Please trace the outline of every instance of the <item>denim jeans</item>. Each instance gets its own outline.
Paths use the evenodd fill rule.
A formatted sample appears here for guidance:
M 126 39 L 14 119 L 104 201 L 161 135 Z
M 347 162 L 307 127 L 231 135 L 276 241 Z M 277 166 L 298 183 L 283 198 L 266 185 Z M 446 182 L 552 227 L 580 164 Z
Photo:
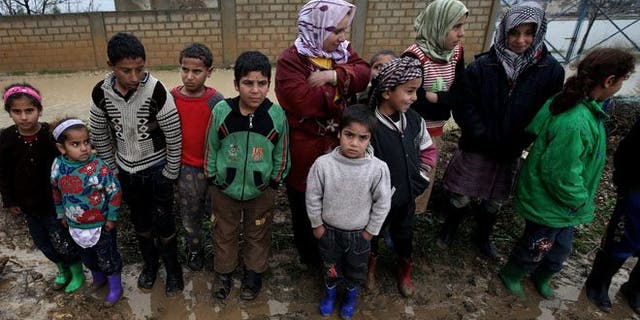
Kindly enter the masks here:
M 362 237 L 362 230 L 348 231 L 338 229 L 325 225 L 325 232 L 322 237 L 318 240 L 318 246 L 322 262 L 323 275 L 325 282 L 328 286 L 332 286 L 343 278 L 348 288 L 350 288 L 361 285 L 366 279 L 370 249 L 370 241 L 366 240 Z
M 164 165 L 162 164 L 141 171 L 136 173 L 129 173 L 119 167 L 119 177 L 122 189 L 123 199 L 129 205 L 131 219 L 136 233 L 141 234 L 152 232 L 156 236 L 164 238 L 170 238 L 175 234 L 176 230 L 175 214 L 173 210 L 174 188 L 173 180 L 166 178 L 162 173 Z
M 55 263 L 62 263 L 66 266 L 80 261 L 80 252 L 81 248 L 74 242 L 69 233 L 68 229 L 64 227 L 59 219 L 52 215 L 36 215 L 25 212 L 24 216 L 30 233 L 34 243 L 39 250 L 50 260 Z
M 120 273 L 122 270 L 122 260 L 117 248 L 117 229 L 113 228 L 109 233 L 103 227 L 101 233 L 99 241 L 92 247 L 82 249 L 81 254 L 84 265 L 89 269 L 93 271 L 99 271 L 107 275 L 107 276 Z
M 523 235 L 518 242 L 511 253 L 510 260 L 514 262 L 525 270 L 532 272 L 539 268 L 545 270 L 555 273 L 561 271 L 564 263 L 571 253 L 574 228 L 573 226 L 561 228 L 555 228 L 541 225 L 525 219 L 525 229 Z

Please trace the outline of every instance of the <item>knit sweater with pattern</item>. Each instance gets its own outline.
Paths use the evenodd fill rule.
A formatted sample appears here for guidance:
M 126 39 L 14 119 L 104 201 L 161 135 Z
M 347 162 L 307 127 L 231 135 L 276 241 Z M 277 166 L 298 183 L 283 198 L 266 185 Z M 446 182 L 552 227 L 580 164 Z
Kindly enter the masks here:
M 313 228 L 325 224 L 339 229 L 352 231 L 359 230 L 365 230 L 374 235 L 378 235 L 391 206 L 391 197 L 392 193 L 389 170 L 385 162 L 373 156 L 373 149 L 369 147 L 364 157 L 356 159 L 347 158 L 340 153 L 340 147 L 336 147 L 331 153 L 319 157 L 312 166 L 307 179 L 306 198 L 307 212 Z
M 163 175 L 170 179 L 176 179 L 179 174 L 181 159 L 181 149 L 182 141 L 180 119 L 172 96 L 156 78 L 147 73 L 137 87 L 123 96 L 115 90 L 115 73 L 111 73 L 93 88 L 90 111 L 91 140 L 98 154 L 109 166 L 113 170 L 117 170 L 116 166 L 130 173 L 134 173 L 164 163 Z

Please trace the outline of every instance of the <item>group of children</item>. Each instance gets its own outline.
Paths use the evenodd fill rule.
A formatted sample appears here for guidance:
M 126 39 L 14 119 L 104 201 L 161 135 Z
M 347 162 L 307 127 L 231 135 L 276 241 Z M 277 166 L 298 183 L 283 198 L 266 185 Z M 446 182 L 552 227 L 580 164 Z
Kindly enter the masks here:
M 595 49 L 578 66 L 577 73 L 562 86 L 564 73 L 542 44 L 546 23 L 541 7 L 526 3 L 512 7 L 503 18 L 491 51 L 480 56 L 465 70 L 461 40 L 469 10 L 458 0 L 435 0 L 416 18 L 416 41 L 398 58 L 392 51 L 380 51 L 369 64 L 358 57 L 344 37 L 357 8 L 343 0 L 312 0 L 303 6 L 298 20 L 300 34 L 294 45 L 280 56 L 276 70 L 276 93 L 282 107 L 266 98 L 271 82 L 271 66 L 267 57 L 256 50 L 240 54 L 234 66 L 234 85 L 239 95 L 228 99 L 204 84 L 212 71 L 213 56 L 206 46 L 194 42 L 180 53 L 182 85 L 169 91 L 144 68 L 146 58 L 143 44 L 131 34 L 118 33 L 107 43 L 108 63 L 112 71 L 91 92 L 90 131 L 83 121 L 71 117 L 50 125 L 38 121 L 43 109 L 39 91 L 26 83 L 7 86 L 3 96 L 5 108 L 15 123 L 0 134 L 0 190 L 4 207 L 13 215 L 24 215 L 35 244 L 59 268 L 53 287 L 71 293 L 85 282 L 81 261 L 92 272 L 91 294 L 108 284 L 104 305 L 113 306 L 122 295 L 122 260 L 117 249 L 116 219 L 122 198 L 127 203 L 144 265 L 136 283 L 141 290 L 154 287 L 161 259 L 166 269 L 166 296 L 179 295 L 185 284 L 178 259 L 176 220 L 173 208 L 175 183 L 185 233 L 188 267 L 200 271 L 204 264 L 202 221 L 211 213 L 217 283 L 213 296 L 225 300 L 231 292 L 232 273 L 242 264 L 241 300 L 253 300 L 259 295 L 268 260 L 276 190 L 285 180 L 294 224 L 294 237 L 303 262 L 321 265 L 325 291 L 318 310 L 324 316 L 334 313 L 340 283 L 347 289 L 339 311 L 342 318 L 354 317 L 360 285 L 373 290 L 380 235 L 398 255 L 397 289 L 405 296 L 412 296 L 413 232 L 415 213 L 424 211 L 435 176 L 436 147 L 444 122 L 453 114 L 463 131 L 459 149 L 444 175 L 450 202 L 437 245 L 446 249 L 471 202 L 479 202 L 479 250 L 488 257 L 498 256 L 489 238 L 502 202 L 508 198 L 515 183 L 515 209 L 526 218 L 526 230 L 499 274 L 508 290 L 524 298 L 520 280 L 530 272 L 542 297 L 553 297 L 549 282 L 570 254 L 573 226 L 593 220 L 593 198 L 604 164 L 605 138 L 601 103 L 616 93 L 633 69 L 634 57 L 618 49 Z M 607 294 L 612 277 L 628 256 L 638 254 L 636 187 L 630 150 L 637 137 L 636 127 L 616 153 L 616 182 L 622 195 L 587 284 L 587 296 L 605 311 L 612 306 Z M 637 266 L 623 290 L 635 310 L 640 311 L 640 270 Z M 520 154 L 532 142 L 531 151 L 520 170 Z M 239 239 L 241 229 L 245 243 L 240 264 Z

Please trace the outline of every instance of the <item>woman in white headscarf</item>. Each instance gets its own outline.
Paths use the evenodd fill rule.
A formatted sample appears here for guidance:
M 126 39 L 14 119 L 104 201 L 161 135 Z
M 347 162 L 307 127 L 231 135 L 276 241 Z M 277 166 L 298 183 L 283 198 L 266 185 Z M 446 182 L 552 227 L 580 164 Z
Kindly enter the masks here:
M 290 128 L 290 148 L 292 164 L 289 175 L 286 179 L 287 193 L 291 209 L 295 243 L 302 262 L 319 266 L 320 261 L 317 249 L 317 242 L 313 236 L 305 205 L 305 192 L 307 175 L 311 166 L 317 157 L 332 150 L 338 144 L 337 131 L 338 124 L 344 109 L 357 93 L 365 89 L 369 83 L 370 69 L 368 63 L 359 57 L 345 38 L 346 31 L 350 28 L 356 8 L 353 4 L 342 0 L 312 0 L 305 4 L 299 12 L 298 23 L 299 34 L 293 46 L 284 50 L 277 61 L 275 81 L 275 92 L 279 103 L 286 110 Z

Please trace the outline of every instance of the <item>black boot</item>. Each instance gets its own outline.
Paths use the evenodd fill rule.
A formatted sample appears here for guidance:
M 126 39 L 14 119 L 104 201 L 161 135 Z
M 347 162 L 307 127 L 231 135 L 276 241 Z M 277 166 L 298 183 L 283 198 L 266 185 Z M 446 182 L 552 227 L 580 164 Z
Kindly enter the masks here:
M 250 270 L 245 270 L 242 285 L 240 296 L 241 300 L 254 300 L 258 295 L 262 285 L 261 274 Z
M 231 283 L 232 279 L 231 277 L 231 273 L 218 273 L 218 277 L 220 281 L 220 286 L 218 290 L 214 291 L 214 297 L 220 300 L 225 300 L 229 294 L 231 290 Z
M 182 292 L 184 288 L 184 284 L 182 268 L 177 258 L 177 240 L 175 234 L 169 238 L 160 240 L 161 244 L 161 248 L 160 252 L 166 269 L 166 282 L 165 293 L 167 297 L 172 297 Z
M 442 249 L 447 249 L 453 239 L 457 230 L 465 215 L 468 210 L 468 207 L 457 208 L 449 202 L 446 206 L 445 211 L 445 221 L 440 232 L 438 237 L 436 241 L 437 246 Z
M 640 314 L 640 262 L 637 262 L 629 277 L 629 280 L 621 286 L 620 290 L 627 300 L 631 308 L 636 314 Z
M 187 266 L 193 271 L 201 271 L 204 266 L 204 252 L 203 248 L 199 245 L 194 245 L 187 250 Z
M 488 258 L 495 259 L 501 258 L 500 257 L 494 243 L 491 239 L 493 228 L 497 220 L 497 215 L 499 210 L 491 210 L 486 208 L 484 202 L 476 212 L 477 232 L 474 241 L 481 254 Z
M 156 279 L 159 266 L 159 257 L 155 242 L 150 232 L 149 233 L 137 235 L 138 242 L 144 265 L 141 273 L 138 278 L 137 284 L 138 288 L 148 290 L 152 288 Z
M 610 299 L 608 293 L 612 278 L 623 264 L 624 264 L 625 260 L 612 258 L 602 251 L 598 251 L 593 263 L 593 266 L 585 284 L 586 292 L 587 297 L 601 310 L 605 312 L 611 312 L 612 304 Z

